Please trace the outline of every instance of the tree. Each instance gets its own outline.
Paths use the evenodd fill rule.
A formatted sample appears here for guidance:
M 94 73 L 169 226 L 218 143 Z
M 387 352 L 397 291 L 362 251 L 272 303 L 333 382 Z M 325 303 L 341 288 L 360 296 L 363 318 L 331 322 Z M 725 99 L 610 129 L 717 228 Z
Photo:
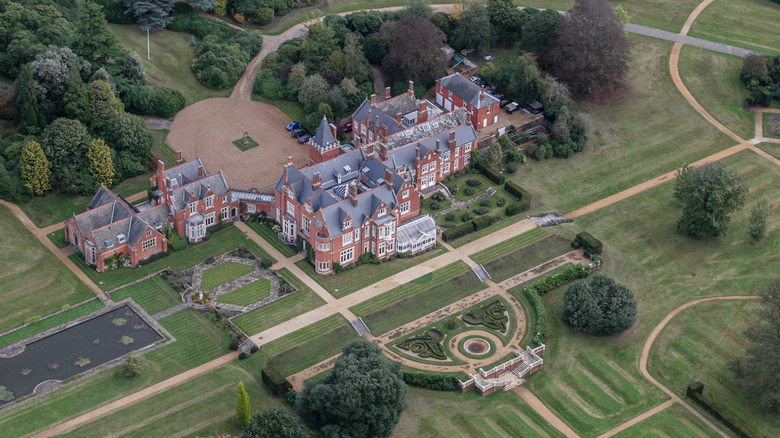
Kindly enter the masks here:
M 144 359 L 140 356 L 134 353 L 130 353 L 127 357 L 120 370 L 121 374 L 126 377 L 133 378 L 141 374 L 142 370 L 145 365 Z
M 363 53 L 363 49 L 358 36 L 352 33 L 348 33 L 345 38 L 345 42 L 343 51 L 344 55 L 344 74 L 359 83 L 365 82 L 371 80 L 372 71 L 368 61 Z
M 584 281 L 578 282 L 568 287 L 564 296 L 564 308 L 562 316 L 563 321 L 576 330 L 600 336 L 620 333 L 632 327 L 636 321 L 637 308 L 633 292 L 626 287 L 617 283 L 612 279 L 602 275 L 596 275 L 590 282 Z
M 490 18 L 487 8 L 479 2 L 468 2 L 466 9 L 462 12 L 452 35 L 452 45 L 459 50 L 472 50 L 478 53 L 485 53 L 490 47 L 492 42 Z
M 326 100 L 328 89 L 330 88 L 328 84 L 322 76 L 318 74 L 315 74 L 308 77 L 302 82 L 298 95 L 298 101 L 304 105 L 304 110 L 307 112 L 313 112 L 322 102 L 323 104 Z
M 41 145 L 46 156 L 50 163 L 53 176 L 58 179 L 63 177 L 66 171 L 70 172 L 76 169 L 87 167 L 86 158 L 86 153 L 92 140 L 85 126 L 77 120 L 60 118 L 48 125 L 41 135 Z
M 739 385 L 746 395 L 754 400 L 763 411 L 777 414 L 780 410 L 780 362 L 780 351 L 777 347 L 780 343 L 780 278 L 776 278 L 760 293 L 759 300 L 761 307 L 755 312 L 759 320 L 747 329 L 745 336 L 751 343 L 746 352 L 745 356 L 730 365 L 738 380 Z
M 287 410 L 278 408 L 264 410 L 253 416 L 249 424 L 243 432 L 240 438 L 308 438 L 312 435 L 302 426 L 298 422 Z
M 525 23 L 522 28 L 520 46 L 522 50 L 537 54 L 540 58 L 544 58 L 547 52 L 561 22 L 561 14 L 552 9 L 548 9 L 534 14 Z
M 422 0 L 410 0 L 408 5 L 403 9 L 401 10 L 401 14 L 398 18 L 402 18 L 406 16 L 409 16 L 417 18 L 423 18 L 430 19 L 433 13 L 432 8 L 428 5 L 422 2 Z
M 67 91 L 65 93 L 63 100 L 65 104 L 64 110 L 65 114 L 68 118 L 76 119 L 86 124 L 91 123 L 92 115 L 87 89 L 87 85 L 83 81 L 80 75 L 74 68 L 70 72 L 70 78 Z
M 135 85 L 144 85 L 146 79 L 146 75 L 141 58 L 140 57 L 137 52 L 128 52 L 120 64 L 121 68 L 120 75 L 128 84 Z
M 677 171 L 674 192 L 674 197 L 681 205 L 683 210 L 682 215 L 677 223 L 678 229 L 695 238 L 707 238 L 718 237 L 727 231 L 731 213 L 739 210 L 743 207 L 748 190 L 746 185 L 736 173 L 726 171 L 719 163 L 713 163 L 697 168 L 687 165 Z
M 626 74 L 629 68 L 628 63 L 630 47 L 621 23 L 611 6 L 606 0 L 580 0 L 563 18 L 550 48 L 548 59 L 551 65 L 551 73 L 564 82 L 574 91 L 588 94 L 601 95 L 616 91 L 624 87 Z
M 87 156 L 89 163 L 89 170 L 96 184 L 110 186 L 114 180 L 115 172 L 110 150 L 103 139 L 97 138 L 92 141 L 87 152 Z
M 242 427 L 249 425 L 251 414 L 250 402 L 248 393 L 246 391 L 242 382 L 239 382 L 237 391 L 236 414 L 238 424 Z
M 492 27 L 492 34 L 494 38 L 501 42 L 512 43 L 518 41 L 521 37 L 521 30 L 526 22 L 527 15 L 515 6 L 513 0 L 487 0 L 487 9 L 489 16 L 489 20 Z
M 151 31 L 165 28 L 173 18 L 169 15 L 173 10 L 175 4 L 175 0 L 120 0 L 123 5 L 127 8 L 127 13 L 135 17 L 141 31 Z
M 751 210 L 749 221 L 749 228 L 748 233 L 755 244 L 766 238 L 767 224 L 768 217 L 770 210 L 769 202 L 767 197 L 761 197 Z
M 500 170 L 501 162 L 503 155 L 500 142 L 494 142 L 489 149 L 487 154 L 486 161 L 487 166 L 495 170 Z
M 87 89 L 92 117 L 90 127 L 95 133 L 104 133 L 124 111 L 124 106 L 121 101 L 115 96 L 109 84 L 101 80 L 99 80 L 88 84 Z
M 85 2 L 79 9 L 80 15 L 75 38 L 71 47 L 75 53 L 89 60 L 94 64 L 104 66 L 117 64 L 125 56 L 126 52 L 117 37 L 108 29 L 102 6 L 92 2 Z
M 217 4 L 217 0 L 190 0 L 190 4 L 194 7 L 203 11 L 208 12 L 213 10 Z
M 332 373 L 324 379 L 307 387 L 298 396 L 296 406 L 297 410 L 305 422 L 312 427 L 321 429 L 324 436 L 326 431 L 332 436 L 349 437 L 374 437 L 379 438 L 389 436 L 406 406 L 405 399 L 407 388 L 403 380 L 399 364 L 388 361 L 382 356 L 380 348 L 362 338 L 346 344 L 342 356 L 337 359 Z
M 105 139 L 112 149 L 117 152 L 114 162 L 115 170 L 120 176 L 119 180 L 139 175 L 147 171 L 149 162 L 151 158 L 151 146 L 154 141 L 150 131 L 143 120 L 137 116 L 126 113 L 121 113 L 106 134 Z
M 26 64 L 22 69 L 19 78 L 20 79 L 17 94 L 17 102 L 19 109 L 21 124 L 21 133 L 34 135 L 40 133 L 46 126 L 46 120 L 39 107 L 35 86 L 30 67 Z
M 50 180 L 51 178 L 51 172 L 49 167 L 49 163 L 39 143 L 32 141 L 28 141 L 22 149 L 20 164 L 20 178 L 24 181 L 26 186 L 36 195 L 42 195 L 51 188 Z
M 769 77 L 766 58 L 764 55 L 756 53 L 750 53 L 745 58 L 741 72 L 741 78 L 743 82 L 748 83 L 753 79 L 757 80 L 759 84 L 764 84 L 769 81 Z
M 383 69 L 396 80 L 411 80 L 424 84 L 429 84 L 446 72 L 444 62 L 439 50 L 446 42 L 446 35 L 429 20 L 421 18 L 407 17 L 392 25 L 387 22 L 381 26 L 389 34 L 387 41 L 389 50 L 382 63 Z
M 68 87 L 70 76 L 70 71 L 75 68 L 82 78 L 88 78 L 91 72 L 91 65 L 68 48 L 49 47 L 45 52 L 38 55 L 30 65 L 32 75 L 35 80 L 38 102 L 43 113 L 48 117 L 55 117 L 61 115 L 64 109 L 63 97 Z

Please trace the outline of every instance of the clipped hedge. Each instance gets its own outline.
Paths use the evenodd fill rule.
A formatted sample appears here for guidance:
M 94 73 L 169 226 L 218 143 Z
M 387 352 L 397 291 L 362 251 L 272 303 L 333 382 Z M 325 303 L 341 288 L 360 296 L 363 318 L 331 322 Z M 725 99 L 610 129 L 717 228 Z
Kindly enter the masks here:
M 603 243 L 598 239 L 597 239 L 587 232 L 584 231 L 577 234 L 577 235 L 572 243 L 572 247 L 576 249 L 582 247 L 585 249 L 586 257 L 590 257 L 590 254 L 601 255 L 603 250 Z
M 474 219 L 470 222 L 473 226 L 473 231 L 478 231 L 487 227 L 491 225 L 493 221 L 493 217 L 488 215 L 484 215 L 486 216 L 481 216 Z
M 431 390 L 450 391 L 456 391 L 460 390 L 458 378 L 451 374 L 435 373 L 411 372 L 403 371 L 403 380 L 407 385 Z
M 545 342 L 547 333 L 546 310 L 540 296 L 534 288 L 525 288 L 524 292 L 535 312 L 536 316 L 536 323 L 534 329 L 533 346 L 536 347 L 541 345 Z
M 472 223 L 469 222 L 452 228 L 446 229 L 442 232 L 442 240 L 446 241 L 450 241 L 468 234 L 472 232 L 474 227 Z
M 543 295 L 548 292 L 564 285 L 574 280 L 588 277 L 589 273 L 590 273 L 589 268 L 579 264 L 570 266 L 558 272 L 547 275 L 534 282 L 529 288 L 533 290 L 540 295 Z
M 476 163 L 475 168 L 487 178 L 496 184 L 505 184 L 505 176 L 501 175 L 502 174 L 496 172 L 491 169 L 486 167 L 481 163 Z
M 261 376 L 264 383 L 271 391 L 275 396 L 284 396 L 292 387 L 289 381 L 273 366 L 269 366 L 261 371 Z
M 530 209 L 532 199 L 532 195 L 513 182 L 510 181 L 506 183 L 504 187 L 507 192 L 516 198 L 518 202 L 509 205 L 506 210 L 507 216 L 512 216 L 524 211 L 526 211 Z
M 704 385 L 700 382 L 696 381 L 688 385 L 686 392 L 687 396 L 689 397 L 738 436 L 744 438 L 751 438 L 747 426 L 737 419 L 733 418 L 726 414 L 718 404 L 703 395 Z
M 519 201 L 523 200 L 524 196 L 528 195 L 528 193 L 515 183 L 509 180 L 504 186 L 505 190 Z

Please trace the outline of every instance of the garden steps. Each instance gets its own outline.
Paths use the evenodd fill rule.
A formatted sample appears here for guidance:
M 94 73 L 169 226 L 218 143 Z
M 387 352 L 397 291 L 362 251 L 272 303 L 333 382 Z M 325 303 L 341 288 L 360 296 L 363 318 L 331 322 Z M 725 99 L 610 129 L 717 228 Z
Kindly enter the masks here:
M 478 278 L 483 283 L 488 280 L 492 279 L 492 278 L 484 267 L 484 266 L 480 264 L 477 267 L 473 267 L 472 270 Z
M 370 329 L 367 326 L 363 320 L 362 317 L 358 317 L 358 318 L 350 322 L 351 325 L 355 330 L 359 336 L 363 336 L 364 334 L 371 333 Z

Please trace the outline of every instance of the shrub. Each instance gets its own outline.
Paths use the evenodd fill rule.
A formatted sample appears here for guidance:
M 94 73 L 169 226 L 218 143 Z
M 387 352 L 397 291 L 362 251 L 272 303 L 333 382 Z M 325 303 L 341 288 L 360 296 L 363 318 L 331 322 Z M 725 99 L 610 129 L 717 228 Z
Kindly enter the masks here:
M 518 166 L 517 162 L 512 161 L 512 162 L 507 163 L 506 168 L 507 172 L 508 172 L 511 174 L 513 174 L 517 172 L 519 166 Z
M 601 256 L 603 250 L 603 246 L 602 242 L 591 235 L 587 232 L 582 232 L 578 233 L 571 245 L 575 249 L 582 247 L 585 249 L 586 257 L 591 257 L 589 256 L 593 254 Z
M 527 208 L 523 208 L 523 205 L 520 203 L 513 203 L 506 207 L 505 212 L 506 215 L 511 217 L 524 211 L 528 210 Z
M 496 206 L 499 207 L 503 207 L 506 203 L 506 199 L 502 197 L 500 197 L 496 202 Z
M 524 292 L 535 312 L 536 316 L 536 324 L 534 330 L 534 334 L 533 343 L 534 347 L 538 346 L 544 343 L 546 339 L 547 330 L 546 315 L 546 310 L 540 296 L 534 288 L 525 288 Z
M 453 213 L 449 213 L 445 215 L 445 220 L 452 222 L 454 222 L 456 218 L 456 215 Z
M 479 186 L 483 183 L 479 180 L 475 179 L 468 179 L 467 181 L 466 179 L 466 184 L 470 186 L 475 187 Z
M 275 16 L 274 9 L 266 7 L 262 7 L 257 9 L 254 20 L 256 24 L 261 25 L 265 25 L 270 23 L 274 20 Z
M 512 216 L 523 211 L 530 209 L 532 195 L 513 182 L 512 181 L 506 183 L 504 187 L 506 191 L 516 198 L 519 201 L 516 207 L 509 206 L 506 213 L 508 216 Z
M 742 438 L 748 438 L 752 435 L 746 425 L 736 418 L 729 416 L 725 410 L 718 404 L 703 395 L 703 391 L 704 385 L 700 382 L 696 381 L 687 386 L 686 395 L 689 397 L 714 417 L 721 422 L 737 435 Z
M 442 232 L 442 240 L 446 241 L 450 241 L 468 234 L 473 232 L 473 226 L 471 223 L 467 223 L 451 228 L 447 229 Z
M 141 266 L 148 264 L 161 259 L 167 256 L 169 254 L 166 252 L 160 252 L 138 262 Z M 186 246 L 186 241 L 185 244 Z
M 483 207 L 479 207 L 474 210 L 474 212 L 478 215 L 483 215 L 487 214 L 490 210 L 487 208 Z
M 441 209 L 441 205 L 439 203 L 433 202 L 432 202 L 430 206 L 431 209 L 434 210 L 439 210 Z
M 478 231 L 487 227 L 491 225 L 492 223 L 492 219 L 494 219 L 490 216 L 482 216 L 472 220 L 472 224 L 474 228 L 474 231 Z
M 578 282 L 568 287 L 564 296 L 564 308 L 562 316 L 563 321 L 576 330 L 600 336 L 620 333 L 632 327 L 636 321 L 637 308 L 633 292 L 624 286 L 616 283 L 613 279 L 598 274 L 589 282 Z
M 229 350 L 232 351 L 237 351 L 238 347 L 238 344 L 236 339 L 233 339 L 229 345 Z
M 454 318 L 450 318 L 446 323 L 446 325 L 445 325 L 448 330 L 453 330 L 457 329 L 458 325 L 457 320 Z
M 458 378 L 451 374 L 435 373 L 413 372 L 403 371 L 403 380 L 408 385 L 431 390 L 456 391 L 460 389 Z
M 488 199 L 482 199 L 484 200 L 480 201 L 480 206 L 486 207 L 490 207 L 491 203 L 492 202 Z
M 456 185 L 451 185 L 453 186 L 449 186 L 448 189 L 452 195 L 456 195 L 458 193 L 459 187 Z
M 172 116 L 185 107 L 185 100 L 183 96 L 179 91 L 170 88 L 148 85 L 141 86 L 133 86 L 123 90 L 122 96 L 122 100 L 128 112 L 144 115 L 155 115 L 167 118 Z
M 235 21 L 241 24 L 245 23 L 246 19 L 243 13 L 235 13 L 233 17 Z
M 538 293 L 542 295 L 567 283 L 580 278 L 586 278 L 589 274 L 589 269 L 581 264 L 571 266 L 556 273 L 550 274 L 534 282 L 531 287 Z
M 506 183 L 504 187 L 507 192 L 513 196 L 519 201 L 523 199 L 524 195 L 528 193 L 515 183 L 510 181 Z
M 465 214 L 464 212 L 462 216 L 461 217 L 461 221 L 463 222 L 467 222 L 471 220 L 472 218 L 472 217 L 467 211 Z
M 241 360 L 243 360 L 249 357 L 249 354 L 245 353 L 246 352 L 242 352 L 238 355 L 238 359 Z
M 290 383 L 274 366 L 265 367 L 261 372 L 261 377 L 264 383 L 275 396 L 284 396 L 286 392 L 293 388 Z
M 253 345 L 250 350 L 250 354 L 251 352 L 252 354 L 257 352 L 258 350 L 259 352 L 259 347 L 255 345 Z
M 467 196 L 471 196 L 475 194 L 475 189 L 474 189 L 470 187 L 466 187 L 464 190 L 464 192 Z
M 272 260 L 268 259 L 264 259 L 262 260 L 261 261 L 261 267 L 265 269 L 267 269 L 271 267 L 273 263 Z
M 479 171 L 486 177 L 494 183 L 499 185 L 505 183 L 505 177 L 502 175 L 486 167 L 481 163 L 477 163 L 473 166 Z

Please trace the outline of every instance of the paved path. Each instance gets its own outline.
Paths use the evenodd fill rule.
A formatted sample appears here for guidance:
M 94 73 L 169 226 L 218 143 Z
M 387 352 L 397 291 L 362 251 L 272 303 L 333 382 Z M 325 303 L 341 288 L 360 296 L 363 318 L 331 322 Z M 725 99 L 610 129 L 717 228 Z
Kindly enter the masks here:
M 658 405 L 643 413 L 636 416 L 599 436 L 598 438 L 607 438 L 615 435 L 629 428 L 634 425 L 639 423 L 652 416 L 672 406 L 676 402 L 671 399 Z
M 640 25 L 629 23 L 624 26 L 626 31 L 633 33 L 670 41 L 686 45 L 697 46 L 713 51 L 741 57 L 745 57 L 749 54 L 754 53 L 763 53 L 751 50 L 694 37 L 691 37 L 681 33 L 676 33 Z
M 559 418 L 539 399 L 525 386 L 519 386 L 514 389 L 513 392 L 521 397 L 531 408 L 548 422 L 562 433 L 568 438 L 579 438 L 579 436 L 566 424 Z
M 158 130 L 169 130 L 173 122 L 169 120 L 150 118 L 145 120 L 146 125 L 149 129 Z

